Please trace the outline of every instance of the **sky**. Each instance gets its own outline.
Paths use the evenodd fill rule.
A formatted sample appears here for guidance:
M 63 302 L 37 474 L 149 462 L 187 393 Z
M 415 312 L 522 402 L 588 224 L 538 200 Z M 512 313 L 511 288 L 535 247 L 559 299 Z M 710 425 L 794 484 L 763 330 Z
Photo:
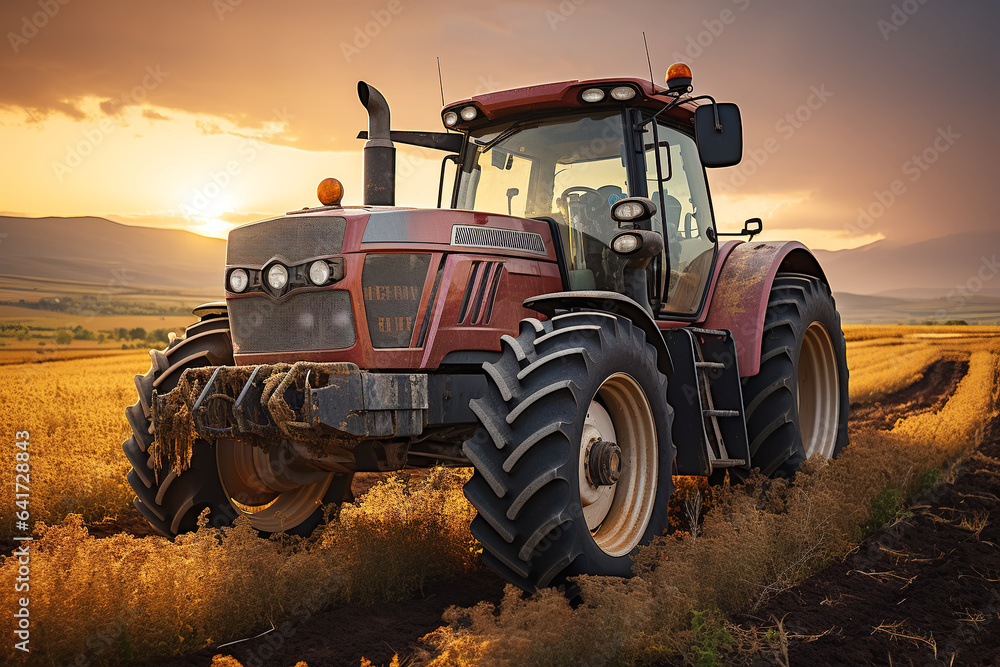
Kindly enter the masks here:
M 719 231 L 738 231 L 746 217 L 763 217 L 766 238 L 797 238 L 816 248 L 841 249 L 878 241 L 897 244 L 998 227 L 993 179 L 1000 138 L 995 119 L 1000 99 L 1000 50 L 994 37 L 1000 5 L 982 0 L 707 0 L 630 1 L 572 0 L 511 1 L 363 0 L 352 2 L 236 0 L 3 0 L 0 17 L 0 214 L 32 217 L 95 215 L 130 224 L 184 228 L 219 237 L 238 224 L 317 204 L 314 188 L 327 175 L 345 183 L 345 204 L 361 204 L 361 141 L 354 138 L 368 123 L 355 91 L 358 79 L 376 85 L 390 102 L 394 130 L 441 130 L 441 102 L 436 57 L 440 57 L 445 99 L 453 101 L 492 91 L 562 80 L 649 75 L 641 34 L 646 31 L 655 82 L 662 84 L 667 66 L 680 59 L 693 69 L 695 91 L 740 104 L 744 121 L 744 162 L 736 167 L 708 171 Z M 427 149 L 398 148 L 397 204 L 434 206 L 441 154 Z

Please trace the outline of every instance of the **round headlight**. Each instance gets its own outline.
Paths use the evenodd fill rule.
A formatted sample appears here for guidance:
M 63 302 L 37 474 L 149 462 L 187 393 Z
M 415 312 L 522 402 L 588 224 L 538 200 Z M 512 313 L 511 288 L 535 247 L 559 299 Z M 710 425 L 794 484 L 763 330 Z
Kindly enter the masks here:
M 614 217 L 619 220 L 632 220 L 639 217 L 643 214 L 644 210 L 641 204 L 630 202 L 626 202 L 615 207 Z
M 243 269 L 236 269 L 230 273 L 229 280 L 229 287 L 231 291 L 238 293 L 243 292 L 247 287 L 249 283 L 249 278 L 247 272 Z
M 467 106 L 461 110 L 461 118 L 467 121 L 470 121 L 476 118 L 478 111 L 474 106 Z
M 641 240 L 639 236 L 631 234 L 622 234 L 615 237 L 612 241 L 612 249 L 619 254 L 629 254 L 637 250 L 641 244 Z
M 323 260 L 317 260 L 310 264 L 309 269 L 309 279 L 316 285 L 323 285 L 329 280 L 331 272 L 329 264 Z
M 598 102 L 604 99 L 605 95 L 604 91 L 598 88 L 592 88 L 584 91 L 581 96 L 582 99 L 587 102 Z
M 450 127 L 456 125 L 458 121 L 458 115 L 455 111 L 450 111 L 444 114 L 443 118 L 445 125 Z
M 288 282 L 288 271 L 282 264 L 275 264 L 268 269 L 267 276 L 268 283 L 273 289 L 278 290 L 282 289 Z
M 633 98 L 636 93 L 632 87 L 626 86 L 620 86 L 612 89 L 611 94 L 612 97 L 617 100 L 627 100 Z

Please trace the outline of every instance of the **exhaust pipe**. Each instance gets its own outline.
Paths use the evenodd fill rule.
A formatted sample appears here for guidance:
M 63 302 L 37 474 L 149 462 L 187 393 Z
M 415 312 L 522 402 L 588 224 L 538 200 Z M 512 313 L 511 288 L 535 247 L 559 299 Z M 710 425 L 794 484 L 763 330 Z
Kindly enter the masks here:
M 388 104 L 383 96 L 377 89 L 362 81 L 358 82 L 358 92 L 361 103 L 367 109 L 369 120 L 368 139 L 364 147 L 364 206 L 395 206 L 395 149 L 390 137 L 390 112 Z

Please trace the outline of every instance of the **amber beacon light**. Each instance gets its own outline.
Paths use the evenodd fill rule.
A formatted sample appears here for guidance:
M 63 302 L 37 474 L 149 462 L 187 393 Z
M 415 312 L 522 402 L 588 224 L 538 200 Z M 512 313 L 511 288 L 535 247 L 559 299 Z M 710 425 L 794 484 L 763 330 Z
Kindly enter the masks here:
M 678 92 L 682 93 L 689 92 L 693 89 L 692 85 L 692 73 L 690 67 L 683 63 L 675 63 L 668 68 L 666 76 L 666 83 L 670 92 Z
M 339 206 L 344 193 L 343 187 L 339 180 L 332 178 L 325 178 L 319 184 L 317 188 L 317 195 L 320 202 L 326 206 Z

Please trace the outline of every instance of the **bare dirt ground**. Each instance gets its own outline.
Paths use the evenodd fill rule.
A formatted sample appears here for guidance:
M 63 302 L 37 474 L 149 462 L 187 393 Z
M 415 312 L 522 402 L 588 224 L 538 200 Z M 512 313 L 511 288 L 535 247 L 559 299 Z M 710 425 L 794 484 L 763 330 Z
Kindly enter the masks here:
M 1000 419 L 991 421 L 981 449 L 958 468 L 952 481 L 940 485 L 916 499 L 893 526 L 869 537 L 852 555 L 777 596 L 746 621 L 746 625 L 775 626 L 779 620 L 793 637 L 784 664 L 841 665 L 1000 665 Z M 775 664 L 775 655 L 761 656 L 760 664 Z
M 760 655 L 759 664 L 857 665 L 862 664 L 922 665 L 927 664 L 996 665 L 1000 659 L 1000 499 L 1000 421 L 993 422 L 981 451 L 962 465 L 953 480 L 916 499 L 905 517 L 889 529 L 872 536 L 842 563 L 836 563 L 776 597 L 754 615 L 741 619 L 747 626 L 768 627 L 780 620 L 791 637 L 788 655 Z M 213 654 L 230 654 L 247 667 L 259 665 L 293 665 L 301 659 L 312 665 L 358 665 L 362 656 L 383 665 L 396 654 L 403 658 L 412 654 L 422 636 L 441 625 L 441 614 L 448 606 L 471 606 L 482 600 L 499 602 L 505 583 L 485 569 L 457 579 L 430 582 L 416 599 L 367 607 L 349 605 L 319 613 L 292 627 L 222 648 L 210 648 L 185 656 L 161 659 L 144 664 L 199 667 L 210 664 Z M 852 429 L 864 426 L 890 429 L 898 416 L 939 410 L 967 371 L 968 361 L 946 358 L 935 363 L 919 382 L 876 403 L 851 406 Z M 93 526 L 95 534 L 123 531 L 141 535 L 146 530 L 137 521 Z M 377 480 L 358 477 L 355 491 L 358 496 Z

